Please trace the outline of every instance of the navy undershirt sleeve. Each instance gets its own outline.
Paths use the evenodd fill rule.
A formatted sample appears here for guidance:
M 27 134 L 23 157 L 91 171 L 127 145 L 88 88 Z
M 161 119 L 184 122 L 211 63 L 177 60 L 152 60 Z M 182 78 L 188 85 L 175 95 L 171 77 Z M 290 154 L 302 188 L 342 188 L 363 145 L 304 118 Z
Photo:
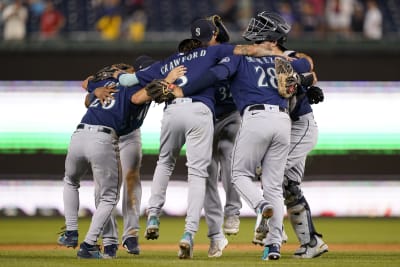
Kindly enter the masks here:
M 188 84 L 188 85 L 183 87 L 183 92 L 185 96 L 190 96 L 195 94 L 203 89 L 211 87 L 214 84 L 219 81 L 224 80 L 229 76 L 229 72 L 228 68 L 223 65 L 217 65 L 215 66 L 209 70 L 197 80 Z

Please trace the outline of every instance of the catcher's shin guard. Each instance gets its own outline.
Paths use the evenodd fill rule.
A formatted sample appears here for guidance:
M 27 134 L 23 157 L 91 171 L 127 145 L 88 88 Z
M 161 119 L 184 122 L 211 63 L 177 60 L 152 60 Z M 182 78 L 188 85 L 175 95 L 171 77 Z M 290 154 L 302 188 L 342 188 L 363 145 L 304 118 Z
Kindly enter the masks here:
M 296 235 L 301 245 L 304 245 L 310 243 L 312 235 L 318 234 L 316 232 L 312 221 L 311 212 L 307 202 L 303 197 L 299 203 L 287 209 L 288 213 L 288 217 L 290 221 Z

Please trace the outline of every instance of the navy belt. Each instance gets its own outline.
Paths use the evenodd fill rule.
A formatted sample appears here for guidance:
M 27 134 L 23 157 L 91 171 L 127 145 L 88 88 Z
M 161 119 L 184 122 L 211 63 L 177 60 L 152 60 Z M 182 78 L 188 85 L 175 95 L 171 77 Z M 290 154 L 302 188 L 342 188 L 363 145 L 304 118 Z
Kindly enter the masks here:
M 262 104 L 257 104 L 259 105 L 255 105 L 251 106 L 248 110 L 250 111 L 257 110 L 265 110 L 265 106 Z M 288 109 L 287 108 L 283 108 L 279 106 L 279 111 L 282 112 L 288 113 Z
M 97 131 L 99 132 L 108 133 L 106 134 L 111 134 L 112 132 L 112 130 L 108 128 L 99 126 L 96 126 Z M 77 128 L 78 129 L 83 129 L 88 128 L 91 126 L 83 124 L 82 123 L 78 125 Z

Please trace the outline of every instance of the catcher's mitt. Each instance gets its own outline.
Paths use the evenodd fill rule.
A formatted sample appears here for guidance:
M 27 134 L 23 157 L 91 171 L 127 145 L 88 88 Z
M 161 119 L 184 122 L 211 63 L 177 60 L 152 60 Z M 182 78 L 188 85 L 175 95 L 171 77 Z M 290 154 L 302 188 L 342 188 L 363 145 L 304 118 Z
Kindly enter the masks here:
M 174 94 L 173 93 L 173 89 L 174 85 L 169 83 L 164 80 L 160 79 L 156 79 L 146 85 L 145 89 L 148 96 L 149 96 L 157 103 L 161 103 L 166 102 L 172 100 L 176 98 Z
M 290 62 L 285 59 L 280 57 L 276 57 L 275 60 L 275 65 L 276 75 L 278 83 L 278 91 L 281 96 L 285 98 L 289 98 L 293 96 L 297 91 L 297 87 L 299 83 L 299 75 L 295 72 L 294 71 L 290 63 Z
M 111 78 L 113 78 L 113 74 L 117 71 L 123 70 L 121 71 L 124 71 L 134 67 L 131 66 L 131 65 L 124 63 L 119 63 L 107 66 L 106 66 L 101 69 L 94 74 L 92 79 L 91 80 L 92 82 L 96 82 L 104 80 Z
M 218 30 L 218 34 L 215 40 L 221 43 L 229 42 L 230 38 L 229 32 L 228 31 L 224 24 L 223 25 L 222 18 L 218 15 L 213 15 L 205 18 L 209 20 L 216 26 L 216 27 Z

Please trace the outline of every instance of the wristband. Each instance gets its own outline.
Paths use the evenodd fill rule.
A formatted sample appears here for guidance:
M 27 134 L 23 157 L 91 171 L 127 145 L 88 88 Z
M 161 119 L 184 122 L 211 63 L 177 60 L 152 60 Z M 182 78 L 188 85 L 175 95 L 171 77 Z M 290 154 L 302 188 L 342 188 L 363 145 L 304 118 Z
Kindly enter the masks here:
M 168 89 L 173 91 L 177 86 L 175 84 L 171 83 L 169 83 L 167 89 L 168 87 Z

